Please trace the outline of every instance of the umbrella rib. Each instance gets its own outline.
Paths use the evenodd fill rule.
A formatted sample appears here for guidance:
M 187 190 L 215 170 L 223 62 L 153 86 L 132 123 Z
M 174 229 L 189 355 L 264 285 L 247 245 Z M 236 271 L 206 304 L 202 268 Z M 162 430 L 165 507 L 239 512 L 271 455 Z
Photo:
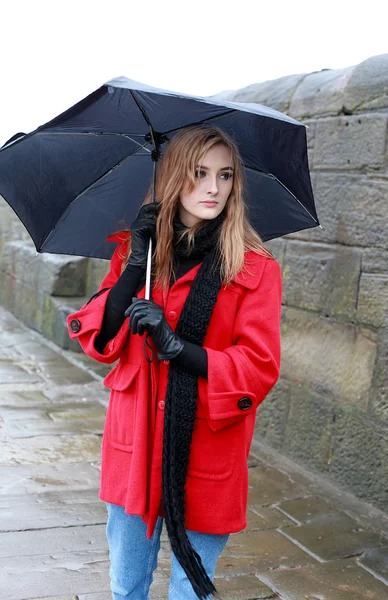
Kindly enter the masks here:
M 63 131 L 65 132 L 59 131 L 44 131 L 40 131 L 35 134 L 39 136 L 46 135 L 89 135 L 100 136 L 104 135 L 111 136 L 117 136 L 126 137 L 131 136 L 136 137 L 140 137 L 144 138 L 144 134 L 134 133 L 105 132 L 87 131 Z
M 153 136 L 154 130 L 150 120 L 147 114 L 144 109 L 139 102 L 134 94 L 134 90 L 130 90 L 130 93 L 133 99 L 140 111 L 143 117 L 150 129 L 150 132 L 153 138 Z
M 237 112 L 236 109 L 231 109 L 227 111 L 218 115 L 193 123 L 190 124 L 190 126 L 200 125 L 206 123 L 210 122 L 215 119 L 223 118 L 227 116 L 232 113 Z M 182 127 L 179 127 L 163 132 L 167 135 L 176 131 L 183 129 Z M 187 127 L 189 126 L 184 126 Z
M 269 173 L 268 175 L 275 179 L 293 198 L 297 201 L 315 222 L 319 225 L 319 222 L 293 193 L 290 191 L 288 187 L 284 184 L 274 175 Z
M 138 148 L 117 163 L 106 172 L 102 175 L 90 185 L 80 192 L 66 207 L 66 208 L 60 215 L 55 222 L 54 225 L 48 234 L 40 244 L 40 250 L 48 242 L 54 233 L 56 227 L 59 222 L 63 217 L 69 210 L 72 204 L 77 200 L 96 184 L 101 181 L 113 171 L 120 166 L 129 158 L 140 152 L 141 149 L 146 149 L 145 145 Z

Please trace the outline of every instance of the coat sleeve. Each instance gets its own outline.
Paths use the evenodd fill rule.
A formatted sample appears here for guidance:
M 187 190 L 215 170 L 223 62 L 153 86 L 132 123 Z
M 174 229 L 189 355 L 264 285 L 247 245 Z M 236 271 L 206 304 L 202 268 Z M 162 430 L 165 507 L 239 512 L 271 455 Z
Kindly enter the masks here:
M 96 294 L 78 311 L 68 316 L 67 321 L 69 334 L 72 339 L 77 338 L 84 352 L 97 361 L 104 363 L 110 364 L 116 361 L 119 357 L 122 348 L 129 334 L 128 323 L 128 318 L 125 319 L 123 324 L 115 337 L 110 340 L 104 349 L 103 353 L 98 352 L 94 345 L 96 338 L 101 330 L 107 298 L 110 290 L 115 284 L 120 276 L 121 272 L 122 259 L 121 256 L 125 255 L 127 244 L 123 246 L 119 244 L 112 257 L 110 264 L 110 270 L 102 282 Z
M 212 430 L 216 431 L 234 423 L 254 411 L 264 399 L 279 378 L 281 352 L 280 347 L 280 323 L 282 287 L 280 265 L 273 259 L 266 259 L 258 288 L 247 291 L 238 310 L 233 329 L 233 339 L 235 343 L 221 351 L 206 347 L 208 358 L 208 380 L 198 379 L 198 388 L 200 401 L 207 404 L 208 423 Z

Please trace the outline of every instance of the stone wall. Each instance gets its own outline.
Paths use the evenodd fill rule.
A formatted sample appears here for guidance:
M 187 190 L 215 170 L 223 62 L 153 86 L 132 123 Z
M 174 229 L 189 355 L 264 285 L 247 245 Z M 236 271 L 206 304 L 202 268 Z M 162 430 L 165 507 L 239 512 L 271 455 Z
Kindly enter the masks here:
M 354 67 L 286 77 L 273 81 L 252 85 L 239 91 L 223 94 L 224 99 L 267 104 L 307 124 L 310 169 L 319 218 L 323 227 L 289 235 L 267 244 L 281 264 L 283 273 L 282 358 L 281 380 L 259 409 L 256 434 L 283 453 L 326 475 L 363 498 L 386 510 L 388 505 L 388 168 L 387 145 L 388 95 L 388 54 L 371 58 Z
M 11 311 L 27 325 L 39 331 L 63 348 L 77 351 L 81 350 L 78 341 L 69 339 L 66 323 L 66 316 L 81 307 L 95 291 L 108 269 L 108 261 L 93 260 L 71 256 L 44 254 L 38 254 L 32 241 L 27 232 L 9 206 L 0 196 L 0 303 Z
M 273 240 L 268 245 L 282 266 L 284 288 L 282 326 L 282 368 L 280 381 L 259 409 L 256 435 L 290 457 L 325 475 L 382 509 L 388 506 L 388 187 L 387 130 L 388 108 L 388 54 L 371 58 L 354 67 L 286 77 L 218 95 L 225 99 L 263 103 L 295 117 L 308 125 L 309 160 L 318 213 L 323 227 Z M 0 201 L 0 301 L 26 323 L 39 330 L 62 346 L 78 350 L 78 345 L 69 345 L 64 316 L 77 308 L 94 292 L 107 269 L 107 262 L 37 254 L 31 241 L 7 205 Z

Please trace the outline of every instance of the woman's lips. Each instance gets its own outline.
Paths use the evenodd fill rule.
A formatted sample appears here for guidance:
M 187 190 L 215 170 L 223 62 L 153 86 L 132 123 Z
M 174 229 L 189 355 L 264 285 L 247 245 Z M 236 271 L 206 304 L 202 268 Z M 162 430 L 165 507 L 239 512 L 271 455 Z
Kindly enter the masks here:
M 206 205 L 209 206 L 214 206 L 218 204 L 217 202 L 213 201 L 203 201 L 205 202 L 201 202 L 201 203 Z

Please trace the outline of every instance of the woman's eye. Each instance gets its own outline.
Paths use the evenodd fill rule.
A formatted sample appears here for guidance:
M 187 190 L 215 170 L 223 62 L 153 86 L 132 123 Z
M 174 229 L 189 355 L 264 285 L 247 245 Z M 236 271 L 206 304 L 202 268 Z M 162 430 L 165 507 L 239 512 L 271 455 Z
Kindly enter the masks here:
M 232 174 L 230 173 L 224 173 L 221 175 L 222 179 L 223 177 L 225 181 L 229 180 L 232 176 Z
M 206 175 L 205 171 L 201 170 L 196 170 L 195 173 L 195 177 L 197 178 L 201 178 L 205 175 Z

